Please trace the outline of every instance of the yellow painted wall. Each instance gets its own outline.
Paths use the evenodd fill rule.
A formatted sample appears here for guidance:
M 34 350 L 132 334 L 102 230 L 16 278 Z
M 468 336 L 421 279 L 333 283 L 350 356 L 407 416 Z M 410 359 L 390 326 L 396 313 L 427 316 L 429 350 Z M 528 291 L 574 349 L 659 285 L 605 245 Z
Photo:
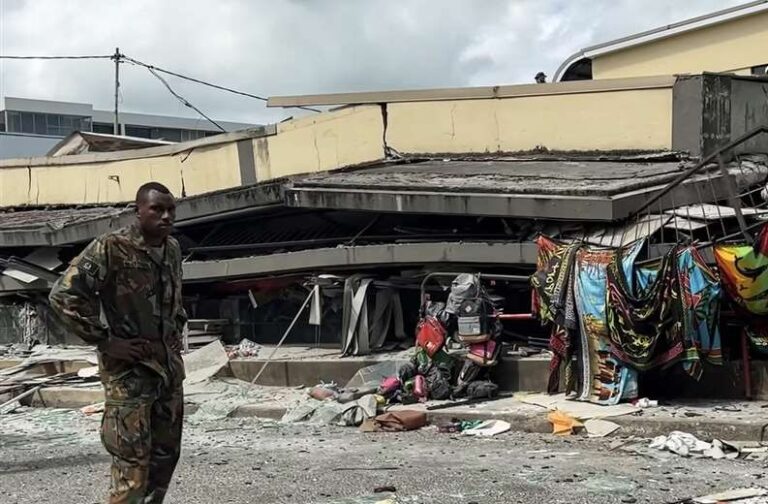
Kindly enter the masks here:
M 0 173 L 0 201 L 4 206 L 23 205 L 28 201 L 29 183 L 29 170 L 25 167 L 3 169 Z
M 719 72 L 728 72 L 768 64 L 768 11 L 649 43 L 593 58 L 593 79 L 600 79 L 688 73 L 695 74 L 706 71 Z
M 163 183 L 177 196 L 182 195 L 182 181 L 187 196 L 240 185 L 240 175 L 236 143 L 226 143 L 173 155 L 95 163 L 71 164 L 61 165 L 0 168 L 0 206 L 59 204 L 83 204 L 116 203 L 132 201 L 139 186 L 148 181 L 157 181 Z
M 526 151 L 541 147 L 553 150 L 671 149 L 672 87 L 660 89 L 632 90 L 561 95 L 517 97 L 491 100 L 474 100 L 404 103 L 388 104 L 388 145 L 403 153 L 470 153 Z
M 180 171 L 183 178 L 187 195 L 201 194 L 215 190 L 239 186 L 241 182 L 239 159 L 236 142 L 200 149 L 195 149 L 185 161 L 186 154 L 180 154 L 176 156 Z
M 557 150 L 669 149 L 671 145 L 672 83 L 650 89 L 589 90 L 564 94 L 529 96 L 523 95 L 506 98 L 397 103 L 388 104 L 387 144 L 402 153 L 468 153 L 524 151 L 540 147 Z M 182 195 L 182 182 L 188 196 L 241 186 L 242 182 L 237 141 L 197 147 L 190 151 L 153 157 L 104 161 L 115 154 L 76 156 L 62 160 L 43 159 L 27 169 L 36 160 L 0 161 L 0 206 L 116 203 L 132 201 L 139 185 L 152 179 L 164 183 L 177 195 Z M 384 159 L 384 120 L 380 105 L 363 105 L 310 116 L 277 125 L 276 134 L 252 139 L 257 180 L 262 181 L 296 174 L 330 170 Z
M 101 162 L 84 162 L 80 164 L 33 165 L 28 169 L 29 160 L 20 160 L 18 166 L 0 166 L 0 207 L 25 205 L 118 203 L 132 201 L 139 186 L 151 179 L 165 184 L 177 195 L 182 195 L 182 186 L 188 196 L 241 186 L 240 161 L 236 141 L 192 149 L 176 154 L 153 157 Z M 277 125 L 277 135 L 252 139 L 257 180 L 262 181 L 295 174 L 315 172 L 379 160 L 385 157 L 383 145 L 383 119 L 379 105 L 346 108 L 332 112 L 309 116 Z
M 261 139 L 254 139 L 254 157 L 257 167 L 257 179 L 261 181 L 296 174 L 321 171 L 379 160 L 385 157 L 383 142 L 383 121 L 381 107 L 377 105 L 366 105 L 346 108 L 328 113 L 318 114 L 278 124 L 276 135 Z

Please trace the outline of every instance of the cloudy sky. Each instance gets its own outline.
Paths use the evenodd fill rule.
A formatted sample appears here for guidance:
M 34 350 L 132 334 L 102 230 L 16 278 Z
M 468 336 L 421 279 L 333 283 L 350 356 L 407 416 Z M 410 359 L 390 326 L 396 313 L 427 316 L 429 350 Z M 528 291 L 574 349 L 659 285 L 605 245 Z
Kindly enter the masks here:
M 353 91 L 529 83 L 539 70 L 551 76 L 562 60 L 580 48 L 738 4 L 744 0 L 468 0 L 0 0 L 0 55 L 62 55 L 111 54 L 117 45 L 127 55 L 147 63 L 263 96 Z M 96 108 L 111 109 L 113 99 L 113 64 L 108 60 L 86 61 L 0 61 L 0 95 L 92 103 Z M 262 103 L 170 78 L 169 84 L 208 115 L 224 120 L 261 123 L 283 119 L 295 112 L 265 108 Z M 128 111 L 198 117 L 177 101 L 146 69 L 122 64 L 121 109 Z

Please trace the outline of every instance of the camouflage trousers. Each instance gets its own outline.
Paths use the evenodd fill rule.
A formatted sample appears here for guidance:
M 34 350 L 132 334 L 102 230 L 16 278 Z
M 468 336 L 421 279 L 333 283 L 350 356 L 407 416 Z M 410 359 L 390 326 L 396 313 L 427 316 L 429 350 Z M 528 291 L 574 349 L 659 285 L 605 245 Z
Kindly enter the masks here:
M 148 504 L 162 503 L 171 480 L 180 454 L 183 412 L 183 390 L 181 386 L 167 387 L 159 375 L 147 369 L 136 368 L 125 375 L 104 383 L 106 403 L 101 429 L 101 441 L 112 457 L 110 497 L 109 504 Z

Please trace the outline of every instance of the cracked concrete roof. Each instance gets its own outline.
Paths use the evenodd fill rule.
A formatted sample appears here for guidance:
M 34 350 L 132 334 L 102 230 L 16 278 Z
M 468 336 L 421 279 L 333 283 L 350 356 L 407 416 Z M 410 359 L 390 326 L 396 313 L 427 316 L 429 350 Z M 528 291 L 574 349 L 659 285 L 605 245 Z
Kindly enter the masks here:
M 0 212 L 0 229 L 6 230 L 11 229 L 19 230 L 44 227 L 52 230 L 61 229 L 68 226 L 112 216 L 117 216 L 130 210 L 125 208 L 103 207 L 88 207 L 86 208 L 62 208 L 8 211 Z
M 690 165 L 680 162 L 541 160 L 532 161 L 497 159 L 482 161 L 432 161 L 384 166 L 314 175 L 298 179 L 285 189 L 285 205 L 299 208 L 326 208 L 386 212 L 494 216 L 541 219 L 593 221 L 615 221 L 629 216 L 666 185 L 680 176 Z M 726 198 L 731 181 L 739 187 L 760 182 L 768 172 L 765 162 L 741 161 L 728 166 L 728 178 L 709 169 L 688 178 L 667 194 L 659 204 L 662 209 Z
M 413 191 L 434 190 L 457 192 L 482 192 L 587 196 L 608 196 L 670 181 L 682 172 L 682 163 L 676 162 L 646 163 L 611 161 L 518 161 L 494 160 L 490 161 L 431 161 L 315 175 L 296 180 L 293 187 L 360 188 Z

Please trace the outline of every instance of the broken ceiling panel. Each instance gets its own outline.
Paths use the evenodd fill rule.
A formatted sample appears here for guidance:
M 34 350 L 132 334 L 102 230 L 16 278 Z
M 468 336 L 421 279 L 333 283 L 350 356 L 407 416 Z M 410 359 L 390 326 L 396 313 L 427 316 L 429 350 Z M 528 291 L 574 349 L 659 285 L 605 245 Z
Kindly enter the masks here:
M 676 216 L 665 224 L 665 228 L 675 229 L 682 230 L 691 231 L 695 231 L 706 228 L 708 224 L 703 222 L 684 218 Z
M 618 226 L 603 227 L 593 231 L 584 237 L 584 241 L 591 244 L 608 247 L 617 247 L 627 245 L 641 239 L 646 238 L 652 235 L 668 224 L 672 219 L 672 215 L 650 214 L 632 222 Z
M 59 253 L 61 249 L 57 247 L 51 247 L 49 248 L 38 248 L 20 260 L 11 258 L 7 261 L 8 267 L 2 271 L 2 274 L 20 281 L 26 284 L 30 284 L 41 279 L 42 276 L 49 280 L 58 276 L 53 271 L 63 263 L 59 258 Z M 49 276 L 46 271 L 50 272 Z
M 666 214 L 671 214 L 686 218 L 709 221 L 736 217 L 736 210 L 732 207 L 707 203 L 684 206 L 678 208 L 665 211 Z M 753 215 L 768 214 L 768 209 L 755 208 L 749 207 L 743 207 L 741 211 L 743 215 Z

